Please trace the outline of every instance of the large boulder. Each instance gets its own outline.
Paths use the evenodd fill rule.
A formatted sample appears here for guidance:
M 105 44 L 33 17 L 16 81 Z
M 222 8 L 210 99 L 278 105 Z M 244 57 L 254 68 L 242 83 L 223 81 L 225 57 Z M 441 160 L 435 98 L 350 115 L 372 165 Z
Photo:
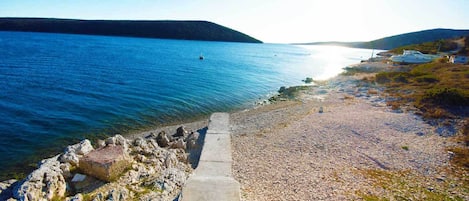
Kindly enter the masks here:
M 59 155 L 52 158 L 43 160 L 37 169 L 27 176 L 27 178 L 20 183 L 13 193 L 13 197 L 19 200 L 25 201 L 42 200 L 50 200 L 53 198 L 64 197 L 66 190 L 66 183 L 62 173 L 58 159 Z
M 124 172 L 131 165 L 130 158 L 126 152 L 124 147 L 120 145 L 113 146 L 107 146 L 101 149 L 95 150 L 91 152 L 86 155 L 80 160 L 79 169 L 85 173 L 101 180 L 110 182 L 116 180 L 120 174 Z

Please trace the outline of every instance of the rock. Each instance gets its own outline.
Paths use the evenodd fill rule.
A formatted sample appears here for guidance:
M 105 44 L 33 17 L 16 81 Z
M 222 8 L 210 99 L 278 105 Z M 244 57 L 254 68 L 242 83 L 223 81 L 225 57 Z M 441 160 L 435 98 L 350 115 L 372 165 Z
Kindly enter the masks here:
M 106 146 L 106 142 L 103 140 L 98 140 L 97 143 L 97 148 L 102 148 Z
M 63 174 L 64 178 L 68 178 L 71 177 L 70 169 L 71 165 L 70 163 L 61 163 L 60 166 L 61 172 L 62 170 L 62 176 Z
M 70 183 L 71 188 L 76 192 L 82 193 L 83 192 L 91 192 L 92 190 L 104 185 L 104 182 L 101 181 L 93 177 L 80 174 L 76 173 Z
M 171 168 L 176 167 L 177 163 L 178 163 L 178 159 L 175 153 L 173 152 L 167 152 L 166 154 L 165 161 L 164 163 L 166 168 Z
M 197 141 L 199 137 L 200 134 L 197 132 L 191 132 L 191 134 L 189 134 L 185 141 L 186 141 L 186 146 L 188 147 L 186 147 L 189 151 L 189 149 L 193 149 L 197 147 Z
M 160 147 L 166 147 L 168 146 L 170 141 L 167 136 L 165 132 L 163 131 L 161 131 L 158 135 L 156 139 L 157 142 Z
M 152 132 L 144 138 L 148 139 L 155 138 L 158 136 L 155 134 L 155 133 Z
M 91 146 L 91 142 L 87 139 L 84 140 L 80 142 L 75 150 L 76 153 L 80 155 L 84 155 L 90 152 L 95 149 Z
M 146 140 L 140 137 L 135 139 L 133 144 L 135 145 L 133 146 L 143 147 L 147 146 Z
M 107 146 L 101 149 L 92 151 L 83 157 L 80 161 L 79 167 L 83 172 L 87 174 L 95 177 L 104 181 L 113 181 L 125 170 L 130 166 L 130 158 L 125 151 L 123 145 L 118 145 L 116 146 Z
M 178 129 L 177 127 L 176 134 L 173 135 L 173 137 L 184 137 L 187 133 L 187 132 L 184 126 L 180 126 Z
M 80 157 L 88 153 L 94 149 L 91 144 L 91 143 L 87 138 L 79 143 L 74 145 L 67 146 L 66 150 L 65 148 L 65 153 L 60 156 L 59 161 L 63 163 L 69 163 L 75 166 L 79 165 L 79 157 Z
M 79 162 L 79 158 L 78 155 L 74 152 L 67 152 L 63 154 L 59 157 L 60 162 L 64 163 L 68 163 L 74 166 L 78 166 Z
M 127 188 L 123 187 L 119 188 L 113 189 L 109 191 L 108 200 L 117 201 L 124 201 L 128 200 L 129 196 L 129 190 Z
M 113 137 L 109 137 L 105 139 L 105 142 L 106 146 L 109 145 L 116 145 L 116 139 Z
M 176 141 L 171 144 L 170 148 L 175 149 L 184 149 L 186 148 L 186 144 L 183 139 L 180 139 Z
M 319 113 L 323 113 L 324 111 L 323 112 L 323 107 L 320 107 L 319 109 Z
M 184 184 L 186 181 L 188 174 L 183 171 L 180 170 L 176 168 L 171 168 L 164 170 L 160 177 L 155 180 L 144 183 L 148 186 L 152 186 L 152 188 L 157 189 L 157 191 L 163 192 L 163 194 L 168 194 L 166 195 L 174 194 L 175 189 L 180 189 Z
M 79 193 L 71 197 L 66 198 L 65 201 L 83 201 L 83 195 Z
M 21 183 L 13 192 L 13 197 L 17 199 L 26 201 L 48 199 L 46 200 L 50 200 L 53 198 L 59 198 L 64 196 L 66 191 L 66 183 L 60 168 L 60 162 L 58 161 L 59 155 L 49 159 L 43 160 L 39 166 L 39 168 L 35 170 L 30 174 Z

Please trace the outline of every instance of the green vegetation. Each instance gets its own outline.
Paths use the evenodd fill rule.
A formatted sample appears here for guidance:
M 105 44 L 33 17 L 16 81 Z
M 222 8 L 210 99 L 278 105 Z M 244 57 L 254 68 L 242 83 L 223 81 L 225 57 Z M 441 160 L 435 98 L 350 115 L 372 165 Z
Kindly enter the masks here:
M 95 35 L 139 37 L 152 38 L 181 39 L 186 40 L 221 41 L 236 42 L 263 43 L 258 40 L 240 32 L 214 23 L 205 21 L 179 21 L 161 20 L 157 21 L 131 20 L 83 20 L 61 19 L 39 18 L 0 18 L 0 30 L 5 31 L 47 32 L 52 33 L 60 33 L 83 34 Z
M 423 53 L 428 54 L 435 54 L 439 52 L 442 52 L 449 51 L 457 49 L 457 43 L 453 42 L 454 41 L 447 39 L 443 39 L 445 40 L 439 40 L 431 42 L 427 42 L 419 44 L 415 44 L 403 46 L 388 51 L 397 54 L 402 54 L 404 49 L 405 50 L 417 50 Z
M 423 116 L 427 118 L 453 118 L 459 114 L 461 110 L 460 107 L 465 107 L 469 106 L 469 76 L 467 76 L 469 71 L 469 66 L 465 65 L 456 65 L 444 63 L 435 62 L 427 64 L 415 65 L 410 67 L 408 72 L 382 72 L 375 75 L 375 83 L 384 84 L 387 88 L 387 92 L 396 98 L 396 100 L 387 104 L 392 105 L 399 107 L 410 104 L 414 106 L 422 112 Z
M 463 30 L 441 29 L 433 29 L 427 30 L 396 35 L 375 40 L 366 42 L 326 42 L 306 43 L 302 43 L 309 45 L 334 45 L 350 47 L 358 48 L 377 49 L 389 50 L 392 49 L 408 45 L 424 43 L 433 41 L 437 41 L 443 39 L 451 39 L 466 36 L 469 34 L 469 30 Z
M 408 151 L 409 149 L 409 147 L 407 146 L 402 146 L 401 148 L 404 150 Z
M 306 90 L 312 86 L 296 86 L 285 88 L 287 87 L 282 86 L 278 91 L 280 93 L 276 96 L 269 98 L 269 101 L 272 102 L 284 100 L 291 100 L 296 98 L 300 92 L 301 91 Z
M 373 187 L 379 189 L 378 191 L 385 191 L 380 196 L 367 192 L 360 192 L 362 191 L 354 192 L 364 200 L 371 201 L 403 200 L 424 200 L 435 201 L 456 200 L 454 201 L 464 200 L 464 198 L 458 196 L 460 193 L 452 194 L 455 192 L 466 192 L 469 190 L 467 186 L 463 185 L 454 185 L 458 183 L 458 180 L 447 179 L 444 181 L 435 181 L 435 179 L 413 173 L 410 171 L 392 171 L 369 169 L 364 170 L 358 170 L 358 173 L 373 181 Z
M 301 80 L 304 82 L 308 84 L 308 83 L 312 83 L 313 82 L 313 78 L 309 77 L 308 76 L 305 80 Z

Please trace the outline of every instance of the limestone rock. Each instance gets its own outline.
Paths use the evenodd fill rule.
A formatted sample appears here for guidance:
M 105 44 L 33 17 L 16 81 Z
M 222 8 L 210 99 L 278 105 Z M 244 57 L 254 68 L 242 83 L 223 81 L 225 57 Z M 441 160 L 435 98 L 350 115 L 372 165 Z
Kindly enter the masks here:
M 60 168 L 60 163 L 58 160 L 59 154 L 57 156 L 49 159 L 43 160 L 38 169 L 37 169 L 27 176 L 27 178 L 15 189 L 13 193 L 13 197 L 17 199 L 26 201 L 39 200 L 43 199 L 50 200 L 55 197 L 64 197 L 66 190 L 66 183 Z
M 79 167 L 83 172 L 87 174 L 95 177 L 104 181 L 112 181 L 116 179 L 122 172 L 130 166 L 130 158 L 125 151 L 123 146 L 119 145 L 117 146 L 107 146 L 101 149 L 95 150 L 89 153 L 83 157 L 80 161 Z
M 74 195 L 73 197 L 69 197 L 64 200 L 67 201 L 83 201 L 83 195 L 79 193 L 79 194 Z
M 178 127 L 176 131 L 176 134 L 173 135 L 173 137 L 184 137 L 187 133 L 187 132 L 184 126 L 180 126 L 182 127 Z
M 88 153 L 94 149 L 91 144 L 91 143 L 87 138 L 79 143 L 74 145 L 67 146 L 66 150 L 65 148 L 65 153 L 59 158 L 60 162 L 67 163 L 69 163 L 75 166 L 79 165 L 79 157 Z
M 108 200 L 117 201 L 124 201 L 128 200 L 129 196 L 129 190 L 127 188 L 123 187 L 119 188 L 113 189 L 109 191 Z
M 68 152 L 64 153 L 64 154 L 60 156 L 59 160 L 64 163 L 69 163 L 75 166 L 78 166 L 79 162 L 79 158 L 77 154 L 74 152 Z
M 98 140 L 97 143 L 97 148 L 102 148 L 106 146 L 106 142 L 103 140 Z
M 163 131 L 161 131 L 156 138 L 156 140 L 159 146 L 162 147 L 166 147 L 168 146 L 170 141 L 167 136 L 165 132 Z
M 188 151 L 189 149 L 193 149 L 196 148 L 197 142 L 198 139 L 200 134 L 197 132 L 191 132 L 186 139 L 186 143 Z
M 186 144 L 183 139 L 178 139 L 178 140 L 170 144 L 172 145 L 170 147 L 173 149 L 184 149 L 186 148 Z
M 165 164 L 166 168 L 172 168 L 176 166 L 178 161 L 178 159 L 176 155 L 176 153 L 172 152 L 167 152 L 166 155 L 165 160 Z

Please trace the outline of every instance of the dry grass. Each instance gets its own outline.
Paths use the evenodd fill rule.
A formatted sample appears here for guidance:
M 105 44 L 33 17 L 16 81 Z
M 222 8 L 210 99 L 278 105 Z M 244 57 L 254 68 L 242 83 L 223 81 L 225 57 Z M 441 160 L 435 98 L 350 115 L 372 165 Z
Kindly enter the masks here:
M 451 179 L 438 180 L 431 177 L 417 174 L 413 171 L 406 170 L 404 171 L 395 171 L 371 169 L 364 170 L 358 170 L 358 173 L 362 175 L 366 178 L 372 181 L 372 187 L 380 190 L 378 191 L 385 192 L 380 195 L 377 195 L 367 192 L 358 191 L 354 193 L 366 201 L 403 200 L 426 200 L 433 201 L 456 200 L 463 200 L 466 198 L 458 196 L 461 194 L 456 192 L 467 192 L 468 190 L 467 186 L 463 185 L 455 185 L 458 184 L 462 184 L 460 181 Z

